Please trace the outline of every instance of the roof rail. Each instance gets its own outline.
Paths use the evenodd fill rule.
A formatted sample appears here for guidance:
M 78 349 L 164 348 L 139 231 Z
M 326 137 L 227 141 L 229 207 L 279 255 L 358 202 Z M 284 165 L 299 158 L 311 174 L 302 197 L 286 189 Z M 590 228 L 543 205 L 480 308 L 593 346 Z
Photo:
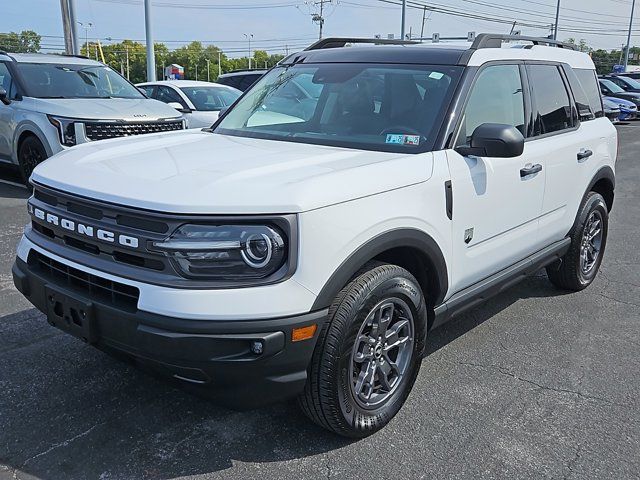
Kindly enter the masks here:
M 365 44 L 388 45 L 406 45 L 417 44 L 421 42 L 404 40 L 367 38 L 352 38 L 330 37 L 319 40 L 305 49 L 305 51 L 317 50 L 324 49 L 345 47 L 346 44 Z
M 512 41 L 526 41 L 530 42 L 534 45 L 542 45 L 567 49 L 576 50 L 575 46 L 571 44 L 543 37 L 534 37 L 515 35 L 493 34 L 478 34 L 471 47 L 472 50 L 476 50 L 486 48 L 501 48 L 503 42 Z

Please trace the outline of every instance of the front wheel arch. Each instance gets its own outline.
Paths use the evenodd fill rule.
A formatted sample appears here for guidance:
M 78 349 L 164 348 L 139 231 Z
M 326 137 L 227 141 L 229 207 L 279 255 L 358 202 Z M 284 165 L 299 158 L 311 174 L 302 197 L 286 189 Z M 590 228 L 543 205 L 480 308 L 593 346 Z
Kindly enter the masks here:
M 330 277 L 322 288 L 313 305 L 312 310 L 317 310 L 329 307 L 335 297 L 364 266 L 372 260 L 376 260 L 394 264 L 406 269 L 416 277 L 431 308 L 440 304 L 448 291 L 448 270 L 442 250 L 431 236 L 420 230 L 410 228 L 390 230 L 377 236 L 362 245 L 347 258 Z

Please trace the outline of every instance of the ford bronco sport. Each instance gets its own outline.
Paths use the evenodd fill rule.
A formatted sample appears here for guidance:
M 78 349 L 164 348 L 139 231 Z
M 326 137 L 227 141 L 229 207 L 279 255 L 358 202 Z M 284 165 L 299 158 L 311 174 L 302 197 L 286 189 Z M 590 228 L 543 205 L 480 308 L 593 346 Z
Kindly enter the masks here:
M 433 45 L 353 39 L 325 39 L 283 60 L 237 101 L 209 130 L 164 133 L 85 144 L 57 155 L 34 170 L 31 180 L 35 192 L 27 204 L 32 219 L 19 245 L 13 273 L 16 287 L 57 327 L 105 351 L 123 356 L 211 395 L 224 404 L 242 409 L 297 396 L 304 412 L 316 423 L 343 436 L 362 437 L 381 429 L 402 407 L 418 374 L 429 331 L 482 300 L 545 266 L 550 281 L 562 289 L 579 290 L 591 284 L 602 261 L 613 200 L 617 135 L 605 116 L 591 57 L 552 40 L 482 34 L 470 45 Z M 292 103 L 287 95 L 292 81 L 310 94 Z

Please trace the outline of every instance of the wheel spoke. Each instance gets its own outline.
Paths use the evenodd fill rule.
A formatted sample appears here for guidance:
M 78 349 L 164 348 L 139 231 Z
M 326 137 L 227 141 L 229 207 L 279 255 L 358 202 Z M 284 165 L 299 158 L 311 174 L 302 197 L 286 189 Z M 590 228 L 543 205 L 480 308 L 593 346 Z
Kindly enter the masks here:
M 409 322 L 406 318 L 401 318 L 389 328 L 386 333 L 386 346 L 392 345 L 396 345 L 398 342 L 400 337 L 399 336 L 402 329 L 408 326 Z
M 376 372 L 376 361 L 369 361 L 367 364 L 363 365 L 358 376 L 358 379 L 356 380 L 355 389 L 356 394 L 365 400 L 369 399 L 373 391 L 375 374 Z
M 394 370 L 389 362 L 385 360 L 378 367 L 378 378 L 380 382 L 383 389 L 388 392 L 392 389 L 394 385 L 397 380 L 397 377 L 391 377 L 397 373 L 397 368 Z
M 392 302 L 381 306 L 379 310 L 380 314 L 378 322 L 378 327 L 377 332 L 378 336 L 385 337 L 388 328 L 393 318 L 395 308 Z

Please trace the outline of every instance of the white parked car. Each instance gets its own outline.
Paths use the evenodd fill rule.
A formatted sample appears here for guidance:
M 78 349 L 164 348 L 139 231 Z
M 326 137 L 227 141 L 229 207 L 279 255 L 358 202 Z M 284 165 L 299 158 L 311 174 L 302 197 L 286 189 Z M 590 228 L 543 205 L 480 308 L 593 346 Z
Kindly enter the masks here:
M 148 99 L 121 75 L 102 63 L 83 57 L 43 54 L 11 54 L 0 51 L 0 162 L 8 162 L 18 166 L 26 183 L 35 166 L 50 156 L 78 144 L 111 138 L 166 131 L 183 130 L 186 124 L 175 110 L 157 101 Z
M 401 408 L 416 381 L 430 330 L 543 267 L 557 287 L 577 292 L 593 283 L 603 257 L 614 194 L 617 133 L 605 116 L 591 57 L 553 40 L 483 34 L 470 45 L 437 46 L 380 40 L 325 39 L 287 58 L 264 76 L 211 128 L 82 145 L 38 166 L 31 177 L 36 192 L 27 205 L 32 218 L 19 245 L 13 272 L 15 285 L 55 326 L 106 351 L 124 355 L 195 388 L 208 389 L 210 395 L 235 408 L 249 407 L 297 396 L 304 412 L 321 426 L 344 436 L 363 437 L 383 428 Z M 307 86 L 306 107 L 290 99 L 290 82 Z M 507 48 L 515 43 L 529 42 L 528 48 Z
M 183 114 L 187 122 L 187 128 L 201 128 L 210 127 L 217 119 L 221 110 L 226 109 L 238 99 L 242 92 L 232 87 L 210 82 L 183 80 L 168 80 L 162 81 L 142 83 L 137 85 L 140 89 L 144 90 L 149 98 L 159 100 L 168 104 Z

